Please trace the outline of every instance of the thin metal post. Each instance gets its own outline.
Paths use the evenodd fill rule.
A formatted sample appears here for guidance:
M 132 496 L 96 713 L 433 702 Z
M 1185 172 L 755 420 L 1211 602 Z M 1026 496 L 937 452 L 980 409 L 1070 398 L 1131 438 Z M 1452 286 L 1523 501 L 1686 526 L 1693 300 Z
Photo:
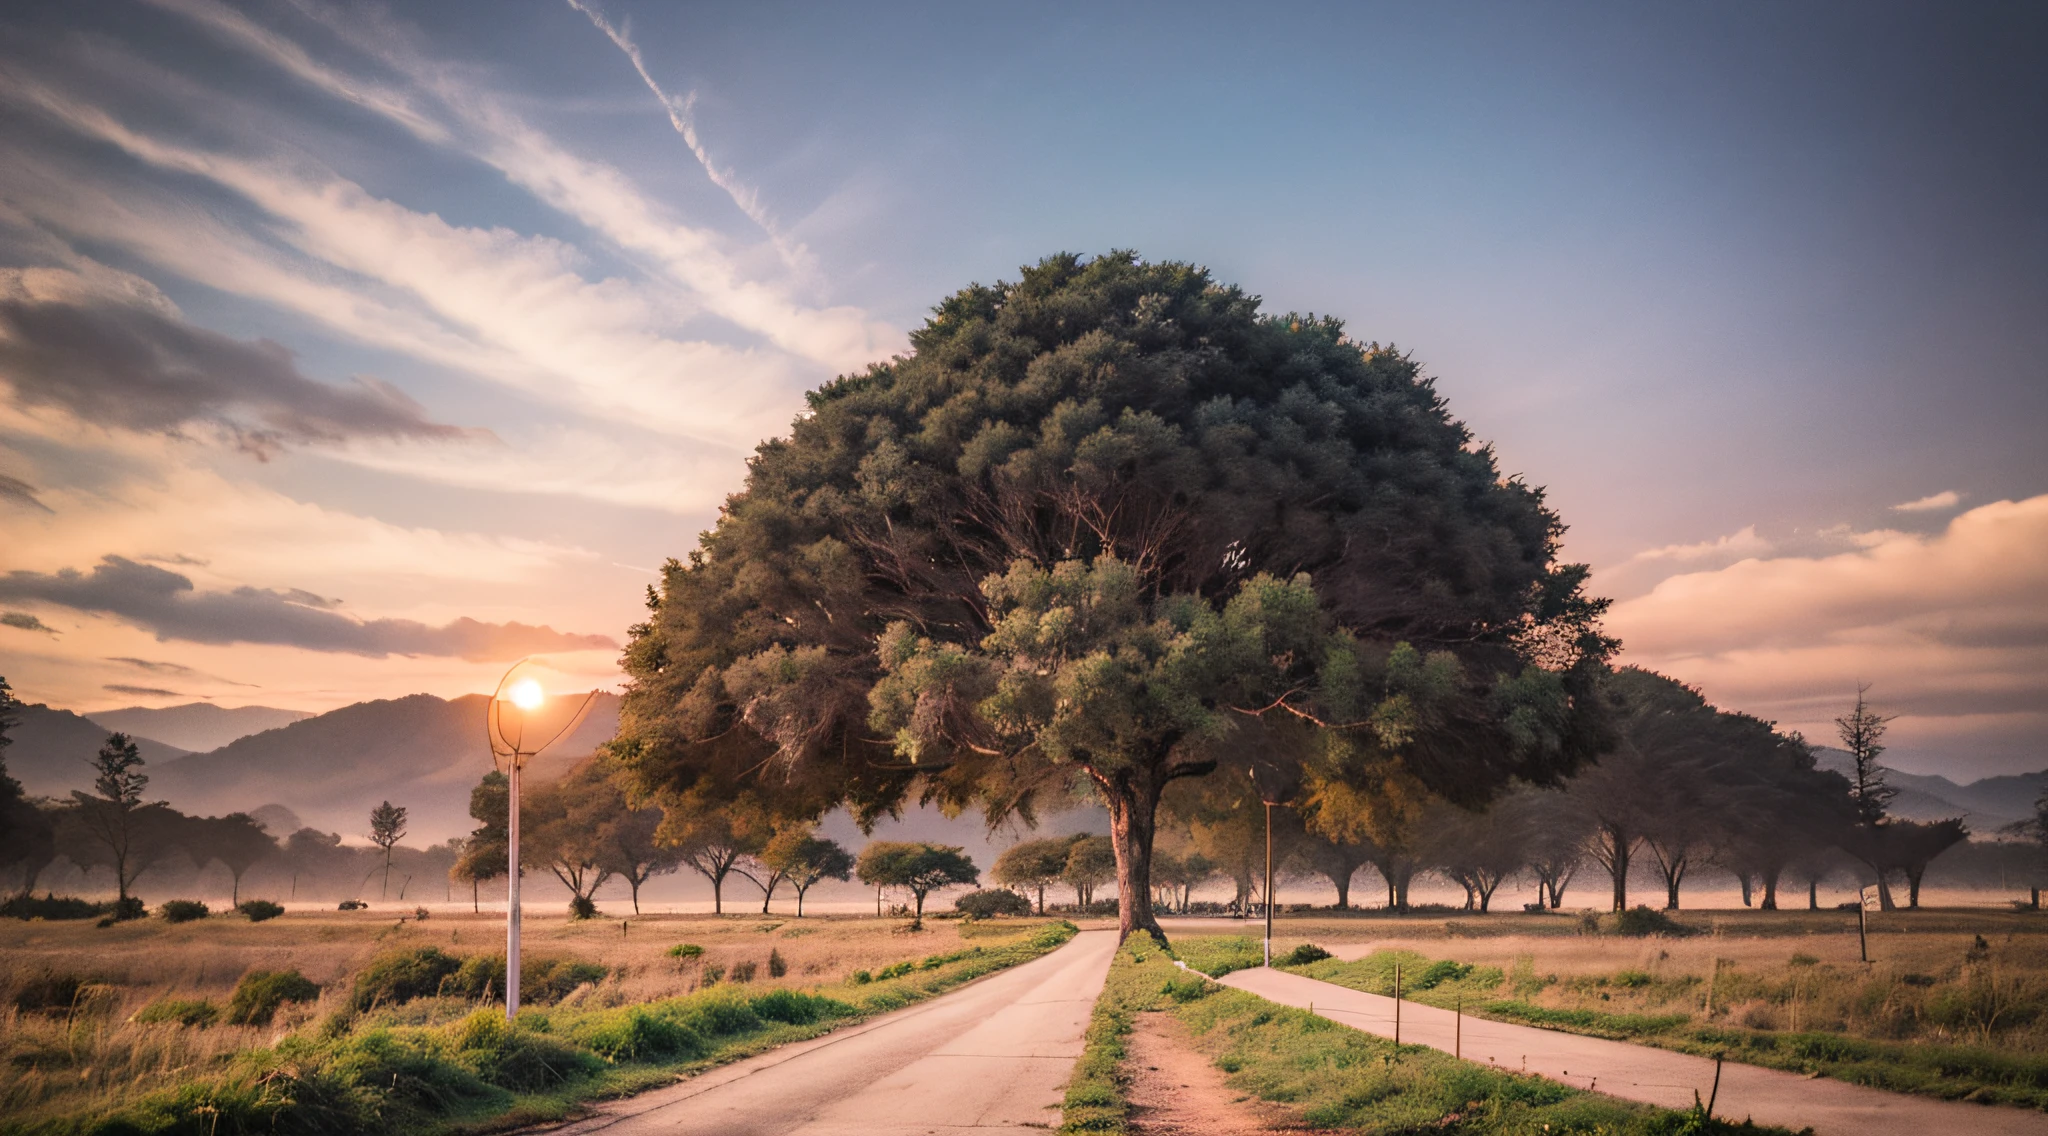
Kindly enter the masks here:
M 508 1023 L 513 1022 L 518 1012 L 520 979 L 520 928 L 521 916 L 520 893 L 520 755 L 515 753 L 510 763 L 508 829 L 509 842 L 506 987 L 506 1016 Z
M 1274 886 L 1272 826 L 1272 804 L 1266 801 L 1265 806 L 1266 834 L 1265 909 L 1265 942 L 1264 947 L 1265 965 L 1270 968 L 1272 957 Z
M 1397 961 L 1395 969 L 1394 994 L 1395 1006 L 1394 1031 L 1394 1043 L 1400 1045 L 1401 1036 L 1402 968 Z
M 1860 961 L 1867 964 L 1869 962 L 1867 946 L 1867 901 L 1863 888 L 1859 887 L 1858 912 L 1859 950 Z

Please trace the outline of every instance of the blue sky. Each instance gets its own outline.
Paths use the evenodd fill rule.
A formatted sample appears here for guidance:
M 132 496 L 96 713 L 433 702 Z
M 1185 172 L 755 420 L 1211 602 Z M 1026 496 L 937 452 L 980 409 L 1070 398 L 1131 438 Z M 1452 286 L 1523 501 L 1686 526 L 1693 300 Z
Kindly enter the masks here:
M 1056 251 L 1121 249 L 1201 263 L 1281 309 L 1337 313 L 1357 336 L 1411 349 L 1507 468 L 1549 488 L 1637 660 L 1702 685 L 1713 698 L 1820 734 L 1861 680 L 1895 713 L 1899 764 L 1964 775 L 2048 766 L 2048 248 L 2048 18 L 2032 5 L 1882 5 L 833 6 L 516 3 L 415 5 L 121 0 L 97 5 L 14 3 L 0 19 L 0 550 L 0 668 L 25 696 L 83 709 L 206 698 L 319 710 L 363 697 L 487 688 L 507 653 L 549 649 L 574 680 L 605 681 L 652 565 L 688 549 L 757 440 L 784 427 L 809 386 L 892 353 L 940 296 Z

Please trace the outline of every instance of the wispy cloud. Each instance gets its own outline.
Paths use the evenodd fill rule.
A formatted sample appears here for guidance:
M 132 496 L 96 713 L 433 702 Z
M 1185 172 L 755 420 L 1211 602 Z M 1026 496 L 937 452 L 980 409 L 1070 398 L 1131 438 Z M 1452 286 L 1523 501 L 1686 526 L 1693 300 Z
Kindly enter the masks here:
M 183 693 L 162 688 L 140 686 L 125 684 L 104 684 L 101 689 L 114 693 L 138 697 L 189 697 Z
M 185 665 L 165 661 L 118 656 L 108 657 L 104 661 L 119 664 L 149 673 L 170 675 L 242 687 L 257 688 L 257 684 L 241 682 L 206 673 Z
M 1755 526 L 1751 525 L 1715 539 L 1694 543 L 1673 544 L 1641 551 L 1631 557 L 1629 563 L 1666 561 L 1688 563 L 1710 560 L 1729 560 L 1761 555 L 1771 550 L 1772 544 L 1757 533 Z
M 1920 512 L 1943 511 L 1956 508 L 1960 503 L 1962 498 L 1959 492 L 1952 490 L 1946 490 L 1915 500 L 1891 506 L 1893 511 L 1906 512 Z
M 55 636 L 59 633 L 53 628 L 42 622 L 37 616 L 27 613 L 9 611 L 0 614 L 0 625 L 27 631 L 46 633 Z
M 0 501 L 48 513 L 53 511 L 37 497 L 35 487 L 24 481 L 4 475 L 0 475 Z

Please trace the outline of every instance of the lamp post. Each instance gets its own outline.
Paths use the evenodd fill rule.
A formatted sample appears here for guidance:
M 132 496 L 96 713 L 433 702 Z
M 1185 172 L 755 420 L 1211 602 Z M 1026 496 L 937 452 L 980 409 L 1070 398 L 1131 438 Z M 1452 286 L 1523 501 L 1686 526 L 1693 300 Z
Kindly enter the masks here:
M 487 734 L 494 761 L 508 773 L 508 889 L 506 943 L 506 1018 L 509 1024 L 517 1018 L 520 982 L 521 864 L 520 855 L 520 790 L 522 769 L 529 760 L 574 729 L 583 719 L 596 695 L 593 690 L 565 717 L 561 715 L 561 702 L 550 708 L 548 692 L 533 671 L 541 667 L 531 656 L 515 664 L 502 677 L 487 708 Z
M 1253 757 L 1250 762 L 1248 772 L 1264 807 L 1266 832 L 1264 966 L 1271 966 L 1274 911 L 1274 872 L 1272 815 L 1274 806 L 1287 804 L 1299 787 L 1300 775 L 1298 770 L 1282 766 L 1264 757 Z

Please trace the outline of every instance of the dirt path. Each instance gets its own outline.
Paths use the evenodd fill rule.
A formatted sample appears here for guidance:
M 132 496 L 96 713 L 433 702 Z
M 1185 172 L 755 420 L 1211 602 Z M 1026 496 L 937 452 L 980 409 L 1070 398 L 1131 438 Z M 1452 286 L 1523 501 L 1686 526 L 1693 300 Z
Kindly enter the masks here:
M 1185 1025 L 1169 1013 L 1151 1012 L 1138 1015 L 1127 1043 L 1125 1071 L 1130 1078 L 1126 1096 L 1131 1106 L 1130 1130 L 1140 1136 L 1252 1136 L 1280 1131 L 1304 1134 L 1325 1131 L 1306 1128 L 1294 1110 L 1250 1097 L 1225 1085 L 1226 1074 L 1194 1046 Z
M 986 977 L 942 997 L 831 1034 L 709 1071 L 688 1081 L 601 1106 L 597 1115 L 549 1131 L 610 1136 L 780 1136 L 797 1133 L 807 1136 L 921 1136 L 969 1129 L 992 1136 L 1039 1136 L 1059 1124 L 1063 1088 L 1083 1047 L 1083 1032 L 1115 951 L 1114 931 L 1086 931 L 1047 957 Z
M 1450 1052 L 1461 1048 L 1466 1059 L 1539 1075 L 1579 1088 L 1677 1110 L 1714 1095 L 1715 1061 L 1649 1047 L 1470 1017 L 1458 1022 L 1453 1012 L 1404 1001 L 1400 1007 L 1402 1041 Z M 2031 1136 L 2048 1133 L 2048 1114 L 2007 1107 L 1941 1101 L 1731 1062 L 1722 1068 L 1715 1112 L 1717 1116 L 1814 1130 L 1820 1136 L 1962 1136 Z M 1394 1035 L 1394 1000 L 1276 970 L 1257 968 L 1226 975 L 1223 983 L 1383 1037 Z

